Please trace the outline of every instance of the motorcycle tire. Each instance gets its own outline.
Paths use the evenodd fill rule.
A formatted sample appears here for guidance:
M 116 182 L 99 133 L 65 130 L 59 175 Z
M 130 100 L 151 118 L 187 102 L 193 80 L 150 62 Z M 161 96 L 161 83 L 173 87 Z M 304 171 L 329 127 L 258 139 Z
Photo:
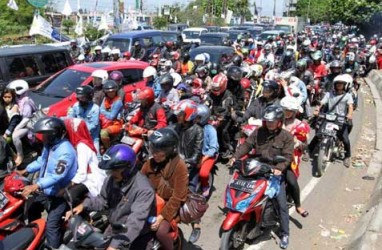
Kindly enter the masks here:
M 320 177 L 325 173 L 328 162 L 329 162 L 332 160 L 333 156 L 333 152 L 332 148 L 333 146 L 331 141 L 328 141 L 326 144 L 322 145 L 320 145 L 318 154 L 317 159 L 317 176 Z
M 245 243 L 247 236 L 248 233 L 245 227 L 244 227 L 246 222 L 241 222 L 237 224 L 234 227 L 227 231 L 223 231 L 221 235 L 220 250 L 240 250 L 244 249 Z M 241 237 L 238 237 L 239 234 L 241 234 Z M 246 232 L 241 232 L 244 230 Z

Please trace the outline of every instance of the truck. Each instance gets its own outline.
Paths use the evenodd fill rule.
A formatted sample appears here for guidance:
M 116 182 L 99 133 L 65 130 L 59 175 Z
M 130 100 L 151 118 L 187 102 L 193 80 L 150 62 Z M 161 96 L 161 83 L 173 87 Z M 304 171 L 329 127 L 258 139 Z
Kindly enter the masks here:
M 286 34 L 291 34 L 303 31 L 304 27 L 306 23 L 303 17 L 275 17 L 274 24 L 274 29 L 277 30 L 281 30 L 285 31 Z

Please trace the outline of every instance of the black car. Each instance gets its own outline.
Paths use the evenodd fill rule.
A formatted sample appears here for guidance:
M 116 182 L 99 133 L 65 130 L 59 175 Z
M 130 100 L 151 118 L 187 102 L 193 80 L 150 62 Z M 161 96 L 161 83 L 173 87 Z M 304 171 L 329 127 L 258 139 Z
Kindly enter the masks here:
M 59 71 L 69 66 L 74 64 L 69 52 L 66 48 L 57 47 L 46 45 L 25 45 L 21 46 L 16 46 L 0 48 L 0 83 L 2 82 L 6 84 L 17 79 L 22 79 L 28 82 L 30 86 L 34 86 L 42 82 L 50 76 Z
M 177 42 L 178 44 L 182 44 L 182 37 L 180 32 L 174 31 L 161 31 L 162 34 L 162 38 L 164 42 L 169 41 Z
M 228 31 L 229 37 L 229 38 L 232 42 L 236 41 L 239 35 L 241 35 L 243 37 L 247 37 L 246 30 L 230 30 Z
M 220 32 L 213 32 L 209 33 L 205 33 L 201 35 L 200 34 L 201 45 L 226 45 L 229 39 L 229 35 L 228 33 Z
M 224 64 L 227 62 L 229 62 L 232 57 L 235 53 L 234 49 L 232 47 L 224 46 L 200 46 L 196 48 L 191 50 L 190 53 L 191 60 L 195 60 L 194 59 L 196 55 L 206 53 L 210 55 L 210 61 L 211 63 L 215 63 L 218 65 Z

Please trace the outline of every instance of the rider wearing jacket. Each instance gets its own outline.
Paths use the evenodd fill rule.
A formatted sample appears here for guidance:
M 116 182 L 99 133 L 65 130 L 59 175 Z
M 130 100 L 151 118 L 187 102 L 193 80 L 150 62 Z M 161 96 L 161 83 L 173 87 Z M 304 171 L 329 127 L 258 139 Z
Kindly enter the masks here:
M 153 66 L 149 66 L 143 70 L 143 77 L 146 81 L 146 85 L 147 87 L 151 87 L 154 91 L 155 96 L 156 98 L 160 95 L 161 91 L 161 87 L 158 81 L 159 79 L 157 76 L 157 71 Z
M 231 165 L 237 159 L 239 159 L 255 148 L 256 154 L 261 154 L 261 159 L 272 162 L 276 156 L 282 156 L 286 158 L 286 161 L 275 164 L 273 172 L 276 175 L 282 175 L 287 169 L 293 158 L 293 138 L 291 134 L 282 128 L 284 117 L 283 109 L 278 105 L 272 105 L 266 108 L 262 117 L 263 125 L 254 131 L 238 149 L 231 160 Z M 276 199 L 280 208 L 280 231 L 281 235 L 280 248 L 286 249 L 289 243 L 289 217 L 286 197 L 284 180 L 281 179 L 280 191 Z
M 244 105 L 244 97 L 245 93 L 243 88 L 241 84 L 240 85 L 241 78 L 242 80 L 243 73 L 240 67 L 236 66 L 232 66 L 228 68 L 227 73 L 228 82 L 227 83 L 227 89 L 232 93 L 233 101 L 233 108 L 236 110 L 242 110 Z
M 105 180 L 102 186 L 101 193 L 96 197 L 90 197 L 84 200 L 84 202 L 73 209 L 74 214 L 80 214 L 83 210 L 90 211 L 101 211 L 108 210 L 108 220 L 110 224 L 122 223 L 126 226 L 128 230 L 117 235 L 113 235 L 108 249 L 151 249 L 149 245 L 152 239 L 152 235 L 150 232 L 150 226 L 147 220 L 149 216 L 155 216 L 155 193 L 146 176 L 139 172 L 136 163 L 136 156 L 133 150 L 129 146 L 121 144 L 117 144 L 109 148 L 105 153 L 98 168 L 112 172 Z M 106 236 L 111 235 L 111 225 L 104 231 Z M 66 218 L 70 217 L 71 212 L 68 212 Z
M 68 185 L 77 172 L 77 160 L 76 151 L 68 140 L 63 139 L 66 131 L 65 126 L 63 121 L 57 118 L 51 117 L 44 117 L 37 121 L 33 128 L 33 132 L 42 134 L 42 138 L 44 147 L 41 156 L 36 160 L 28 165 L 25 170 L 18 171 L 19 174 L 23 175 L 27 173 L 34 173 L 39 171 L 39 177 L 36 183 L 24 187 L 22 195 L 27 198 L 31 194 L 39 190 L 43 191 L 38 194 L 31 200 L 28 216 L 28 221 L 31 222 L 41 217 L 44 208 L 47 208 L 48 215 L 47 218 L 46 236 L 48 245 L 54 248 L 59 248 L 63 234 L 62 227 L 62 217 L 65 213 L 67 208 L 67 204 L 60 194 L 64 188 Z

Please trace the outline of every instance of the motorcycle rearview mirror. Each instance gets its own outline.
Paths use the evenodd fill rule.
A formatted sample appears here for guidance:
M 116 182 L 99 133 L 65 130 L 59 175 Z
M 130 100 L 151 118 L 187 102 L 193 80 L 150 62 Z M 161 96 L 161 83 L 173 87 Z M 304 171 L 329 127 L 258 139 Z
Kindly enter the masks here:
M 286 162 L 288 160 L 283 156 L 278 155 L 278 156 L 275 157 L 273 161 L 277 164 L 278 163 Z
M 119 223 L 113 223 L 115 224 L 111 224 L 112 229 L 112 233 L 115 234 L 119 234 L 127 232 L 127 226 L 125 224 Z

